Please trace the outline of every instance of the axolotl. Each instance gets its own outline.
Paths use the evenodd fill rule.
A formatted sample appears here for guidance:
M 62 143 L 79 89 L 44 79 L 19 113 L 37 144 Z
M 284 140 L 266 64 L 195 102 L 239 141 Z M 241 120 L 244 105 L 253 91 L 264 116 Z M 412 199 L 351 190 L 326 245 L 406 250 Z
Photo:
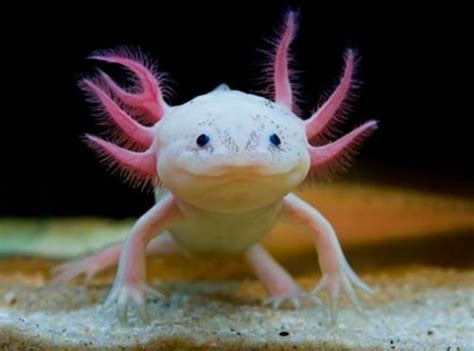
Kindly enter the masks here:
M 113 126 L 110 141 L 91 135 L 85 135 L 86 141 L 98 154 L 103 161 L 135 186 L 147 184 L 155 189 L 156 202 L 133 226 L 124 242 L 110 246 L 95 254 L 64 264 L 56 268 L 56 280 L 68 281 L 82 274 L 89 278 L 118 262 L 118 272 L 104 305 L 116 305 L 119 320 L 126 323 L 129 306 L 134 303 L 142 320 L 148 321 L 146 295 L 159 293 L 146 284 L 146 255 L 197 254 L 241 254 L 264 285 L 270 296 L 267 302 L 276 309 L 286 302 L 298 307 L 306 300 L 318 301 L 317 293 L 327 290 L 331 318 L 334 323 L 341 294 L 345 294 L 358 311 L 363 311 L 354 287 L 371 293 L 372 289 L 355 274 L 345 258 L 334 229 L 321 213 L 292 192 L 311 174 L 326 173 L 345 166 L 361 142 L 377 128 L 377 121 L 371 120 L 338 139 L 328 142 L 327 133 L 344 111 L 354 80 L 356 57 L 354 50 L 346 51 L 344 70 L 337 87 L 321 106 L 308 119 L 299 118 L 292 83 L 289 51 L 297 26 L 296 13 L 288 12 L 269 62 L 272 85 L 272 99 L 231 89 L 225 83 L 212 91 L 178 106 L 169 105 L 164 97 L 165 87 L 153 64 L 143 55 L 124 50 L 97 52 L 90 58 L 124 66 L 134 75 L 135 88 L 124 88 L 102 71 L 97 77 L 83 79 L 80 84 Z M 283 215 L 307 227 L 317 250 L 322 277 L 312 292 L 306 292 L 290 275 L 259 243 Z

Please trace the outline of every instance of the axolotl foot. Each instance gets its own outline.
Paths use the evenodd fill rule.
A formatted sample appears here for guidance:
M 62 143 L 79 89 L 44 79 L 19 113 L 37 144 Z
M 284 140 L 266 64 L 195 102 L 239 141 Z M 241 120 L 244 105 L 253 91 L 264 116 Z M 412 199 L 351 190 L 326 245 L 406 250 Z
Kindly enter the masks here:
M 119 283 L 114 285 L 104 303 L 104 307 L 107 308 L 116 304 L 118 321 L 125 326 L 128 320 L 127 315 L 128 309 L 131 303 L 134 304 L 138 311 L 141 321 L 146 324 L 149 323 L 149 317 L 146 302 L 146 294 L 154 297 L 161 298 L 164 296 L 157 290 L 144 283 L 136 285 L 132 284 L 123 284 Z
M 360 279 L 351 268 L 345 259 L 342 259 L 341 268 L 333 273 L 324 273 L 321 279 L 312 291 L 313 294 L 318 294 L 324 290 L 327 290 L 328 300 L 329 298 L 329 306 L 331 321 L 332 324 L 336 324 L 339 301 L 342 293 L 346 296 L 351 303 L 358 314 L 364 317 L 366 316 L 364 309 L 356 294 L 354 287 L 358 288 L 367 293 L 374 293 L 373 289 Z
M 269 306 L 275 309 L 279 309 L 287 303 L 291 304 L 294 309 L 299 309 L 303 304 L 307 302 L 322 306 L 323 304 L 321 300 L 317 295 L 324 290 L 327 290 L 331 323 L 335 324 L 337 317 L 337 311 L 342 292 L 351 303 L 358 314 L 365 317 L 364 309 L 356 294 L 354 287 L 358 288 L 367 293 L 373 293 L 372 289 L 357 276 L 345 261 L 342 269 L 333 274 L 323 274 L 322 278 L 312 291 L 308 292 L 298 286 L 296 282 L 291 282 L 291 284 L 285 283 L 285 290 L 274 293 L 268 298 L 263 301 L 263 306 Z M 282 275 L 273 277 L 277 280 L 285 278 Z
M 317 296 L 298 287 L 290 291 L 276 294 L 268 298 L 263 301 L 263 305 L 272 307 L 274 309 L 278 309 L 282 307 L 285 303 L 289 303 L 295 309 L 299 309 L 307 302 L 312 303 L 317 305 L 321 305 L 322 303 L 320 299 Z
M 103 270 L 109 267 L 109 265 L 105 265 L 97 256 L 93 255 L 90 256 L 82 257 L 69 262 L 66 262 L 53 268 L 51 272 L 53 276 L 53 282 L 60 284 L 67 283 L 79 276 L 84 275 L 86 281 L 90 281 L 93 277 Z
M 115 282 L 104 303 L 104 308 L 108 308 L 116 304 L 117 312 L 117 316 L 121 324 L 127 324 L 127 313 L 129 305 L 132 303 L 136 306 L 140 317 L 143 323 L 148 323 L 149 319 L 147 311 L 145 293 L 160 298 L 164 295 L 150 287 L 145 283 L 124 283 L 125 279 L 121 278 Z M 55 283 L 65 283 L 83 274 L 85 275 L 86 280 L 90 280 L 95 274 L 101 271 L 109 266 L 108 262 L 101 260 L 100 255 L 93 255 L 78 259 L 71 262 L 68 262 L 56 267 L 53 271 Z

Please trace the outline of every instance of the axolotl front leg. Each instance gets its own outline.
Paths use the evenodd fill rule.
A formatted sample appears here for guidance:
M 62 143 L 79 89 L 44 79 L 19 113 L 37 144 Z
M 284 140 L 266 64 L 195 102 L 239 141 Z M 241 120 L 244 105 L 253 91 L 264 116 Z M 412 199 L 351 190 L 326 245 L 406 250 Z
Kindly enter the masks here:
M 345 294 L 359 313 L 363 314 L 363 310 L 352 285 L 369 293 L 373 290 L 355 274 L 349 265 L 343 253 L 333 228 L 330 224 L 318 211 L 295 195 L 290 193 L 283 199 L 283 214 L 307 227 L 312 235 L 318 252 L 320 268 L 323 274 L 320 282 L 313 290 L 311 295 L 304 291 L 294 280 L 285 269 L 276 262 L 263 247 L 257 244 L 248 249 L 245 254 L 245 258 L 264 285 L 271 297 L 267 300 L 275 308 L 279 307 L 286 299 L 298 308 L 303 300 L 311 300 L 319 304 L 319 299 L 314 296 L 324 289 L 328 290 L 331 321 L 335 323 L 337 316 L 337 309 L 341 293 Z
M 152 289 L 146 284 L 146 269 L 145 265 L 146 247 L 150 240 L 161 231 L 166 229 L 170 222 L 179 218 L 180 214 L 176 201 L 172 195 L 167 195 L 158 202 L 136 222 L 128 236 L 123 247 L 120 257 L 118 269 L 114 283 L 105 303 L 106 306 L 110 305 L 117 301 L 117 311 L 118 317 L 121 323 L 126 323 L 127 319 L 127 311 L 130 301 L 134 303 L 138 309 L 142 321 L 147 322 L 148 320 L 145 297 L 145 292 L 157 295 L 161 295 Z
M 318 285 L 314 288 L 313 293 L 317 294 L 324 289 L 327 289 L 329 297 L 329 304 L 332 322 L 335 323 L 337 315 L 337 308 L 339 301 L 341 292 L 345 294 L 359 313 L 363 314 L 363 310 L 361 306 L 352 285 L 370 293 L 374 292 L 371 288 L 359 278 L 349 265 L 343 253 L 334 230 L 330 223 L 314 208 L 294 194 L 288 194 L 284 199 L 283 211 L 291 218 L 307 227 L 312 235 L 318 254 L 320 268 L 322 272 L 322 278 Z

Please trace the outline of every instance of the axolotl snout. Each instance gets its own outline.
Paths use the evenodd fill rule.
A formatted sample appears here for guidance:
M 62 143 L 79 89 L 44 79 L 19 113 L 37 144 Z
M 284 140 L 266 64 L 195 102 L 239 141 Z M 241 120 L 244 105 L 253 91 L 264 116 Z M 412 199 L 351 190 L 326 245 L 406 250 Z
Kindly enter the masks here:
M 288 65 L 288 51 L 296 29 L 295 14 L 290 12 L 276 44 L 271 64 L 274 92 L 272 100 L 234 90 L 223 84 L 207 94 L 197 97 L 182 105 L 170 106 L 164 101 L 162 84 L 152 65 L 143 56 L 121 51 L 99 52 L 91 58 L 124 66 L 136 76 L 139 87 L 125 90 L 103 72 L 96 78 L 82 80 L 81 86 L 99 107 L 112 127 L 112 142 L 87 134 L 86 141 L 108 165 L 114 167 L 131 184 L 154 185 L 156 202 L 134 225 L 125 241 L 106 248 L 98 253 L 56 267 L 57 281 L 68 281 L 83 273 L 88 278 L 118 262 L 118 272 L 105 304 L 117 304 L 118 318 L 126 322 L 128 305 L 136 304 L 142 320 L 148 320 L 145 293 L 157 293 L 145 283 L 145 256 L 190 253 L 242 254 L 270 295 L 268 301 L 275 309 L 287 300 L 297 307 L 306 299 L 318 302 L 317 293 L 327 289 L 332 320 L 336 318 L 337 306 L 342 292 L 362 312 L 354 287 L 370 292 L 370 288 L 353 272 L 344 256 L 332 226 L 317 210 L 291 192 L 306 179 L 309 173 L 326 173 L 346 165 L 357 146 L 377 128 L 377 122 L 369 121 L 335 141 L 316 146 L 314 141 L 322 140 L 344 110 L 353 80 L 355 54 L 350 49 L 346 54 L 344 71 L 339 84 L 323 105 L 306 121 L 296 115 Z M 323 278 L 310 294 L 301 288 L 258 242 L 269 232 L 283 214 L 306 226 L 313 237 Z

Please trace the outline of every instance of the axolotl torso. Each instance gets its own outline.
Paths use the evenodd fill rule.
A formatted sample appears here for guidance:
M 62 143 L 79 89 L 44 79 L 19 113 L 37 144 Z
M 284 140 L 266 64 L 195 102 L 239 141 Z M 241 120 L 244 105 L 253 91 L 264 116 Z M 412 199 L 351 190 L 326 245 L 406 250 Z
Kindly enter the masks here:
M 357 309 L 361 310 L 353 285 L 369 292 L 369 287 L 352 271 L 344 256 L 332 226 L 318 211 L 291 192 L 306 179 L 309 173 L 325 173 L 346 164 L 354 148 L 376 128 L 376 121 L 369 121 L 335 141 L 318 146 L 313 145 L 338 118 L 351 88 L 355 57 L 353 50 L 347 52 L 345 69 L 339 84 L 323 105 L 306 121 L 294 114 L 295 105 L 288 68 L 288 50 L 295 32 L 295 14 L 289 13 L 274 52 L 271 66 L 275 100 L 233 90 L 223 85 L 182 105 L 170 107 L 164 100 L 160 80 L 144 58 L 125 52 L 99 52 L 91 58 L 125 66 L 136 75 L 141 89 L 125 90 L 103 72 L 96 79 L 85 79 L 80 83 L 114 127 L 114 143 L 88 134 L 85 139 L 109 165 L 134 184 L 150 183 L 155 186 L 156 202 L 134 225 L 125 241 L 107 248 L 96 254 L 57 267 L 57 280 L 67 281 L 83 273 L 89 278 L 98 272 L 118 263 L 118 272 L 106 304 L 117 303 L 119 320 L 126 321 L 129 302 L 136 304 L 143 320 L 148 320 L 145 298 L 145 292 L 153 292 L 145 283 L 145 254 L 164 255 L 190 253 L 242 254 L 269 292 L 271 306 L 278 307 L 287 300 L 298 307 L 304 299 L 319 301 L 314 295 L 324 288 L 328 291 L 331 315 L 334 322 L 341 292 L 347 295 Z M 282 214 L 308 227 L 313 237 L 323 277 L 312 293 L 306 293 L 258 242 L 270 231 Z

